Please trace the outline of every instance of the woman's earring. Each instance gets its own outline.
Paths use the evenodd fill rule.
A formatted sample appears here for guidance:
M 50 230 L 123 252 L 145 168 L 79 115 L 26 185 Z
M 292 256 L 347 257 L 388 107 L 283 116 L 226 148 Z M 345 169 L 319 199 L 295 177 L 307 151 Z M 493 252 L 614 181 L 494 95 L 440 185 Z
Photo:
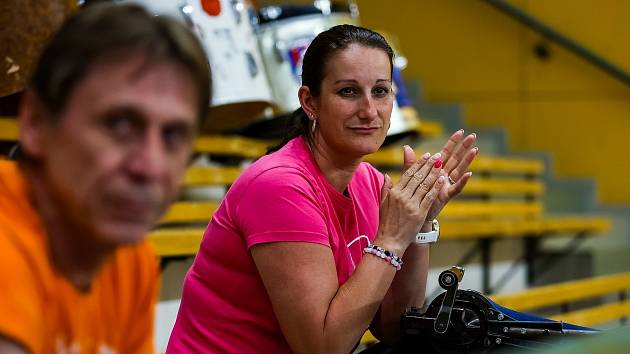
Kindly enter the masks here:
M 315 131 L 317 123 L 317 121 L 316 117 L 313 117 L 313 122 L 311 130 L 311 134 L 312 133 Z

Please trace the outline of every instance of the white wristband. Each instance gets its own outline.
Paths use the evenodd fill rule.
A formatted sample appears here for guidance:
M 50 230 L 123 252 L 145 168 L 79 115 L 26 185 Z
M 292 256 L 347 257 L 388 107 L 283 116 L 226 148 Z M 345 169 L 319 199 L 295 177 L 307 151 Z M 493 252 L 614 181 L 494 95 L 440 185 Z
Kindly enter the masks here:
M 438 241 L 440 233 L 440 228 L 439 223 L 436 218 L 432 222 L 432 231 L 425 233 L 420 232 L 416 234 L 416 237 L 415 242 L 418 244 L 430 243 L 434 243 Z

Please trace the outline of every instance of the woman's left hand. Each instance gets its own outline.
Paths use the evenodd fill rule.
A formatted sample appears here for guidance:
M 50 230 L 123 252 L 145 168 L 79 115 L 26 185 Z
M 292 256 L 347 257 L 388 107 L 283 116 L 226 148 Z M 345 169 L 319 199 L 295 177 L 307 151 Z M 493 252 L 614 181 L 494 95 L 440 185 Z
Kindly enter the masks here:
M 446 178 L 444 185 L 440 191 L 437 198 L 434 202 L 427 215 L 425 225 L 429 226 L 431 221 L 436 218 L 447 203 L 461 192 L 472 175 L 472 172 L 467 171 L 470 165 L 479 152 L 478 148 L 473 146 L 476 140 L 476 134 L 473 133 L 465 136 L 463 129 L 452 134 L 448 141 L 441 150 L 443 165 L 442 173 Z M 415 154 L 411 148 L 405 148 L 405 154 L 410 154 L 414 157 L 405 160 L 410 166 L 415 160 Z M 405 171 L 409 166 L 405 165 Z

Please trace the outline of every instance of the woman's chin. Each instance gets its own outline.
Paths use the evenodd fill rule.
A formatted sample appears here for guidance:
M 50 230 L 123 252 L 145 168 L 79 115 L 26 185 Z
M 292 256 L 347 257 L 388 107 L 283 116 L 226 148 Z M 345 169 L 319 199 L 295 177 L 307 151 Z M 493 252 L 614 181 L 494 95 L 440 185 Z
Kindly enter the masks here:
M 376 143 L 370 144 L 365 144 L 358 147 L 357 146 L 357 150 L 362 157 L 375 153 L 379 150 L 382 144 L 382 141 L 380 144 Z

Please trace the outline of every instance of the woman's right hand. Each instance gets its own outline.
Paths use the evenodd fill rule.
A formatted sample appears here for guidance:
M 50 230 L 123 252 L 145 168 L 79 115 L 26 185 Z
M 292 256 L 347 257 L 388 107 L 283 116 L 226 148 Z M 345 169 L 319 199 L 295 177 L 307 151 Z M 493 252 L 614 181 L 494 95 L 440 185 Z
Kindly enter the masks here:
M 380 217 L 378 233 L 374 243 L 393 252 L 397 255 L 402 256 L 406 249 L 414 240 L 416 233 L 419 232 L 430 208 L 437 197 L 440 190 L 444 185 L 444 177 L 440 175 L 442 164 L 440 153 L 433 155 L 426 153 L 405 171 L 402 175 L 399 182 L 393 185 L 390 177 L 386 174 L 381 193 Z

